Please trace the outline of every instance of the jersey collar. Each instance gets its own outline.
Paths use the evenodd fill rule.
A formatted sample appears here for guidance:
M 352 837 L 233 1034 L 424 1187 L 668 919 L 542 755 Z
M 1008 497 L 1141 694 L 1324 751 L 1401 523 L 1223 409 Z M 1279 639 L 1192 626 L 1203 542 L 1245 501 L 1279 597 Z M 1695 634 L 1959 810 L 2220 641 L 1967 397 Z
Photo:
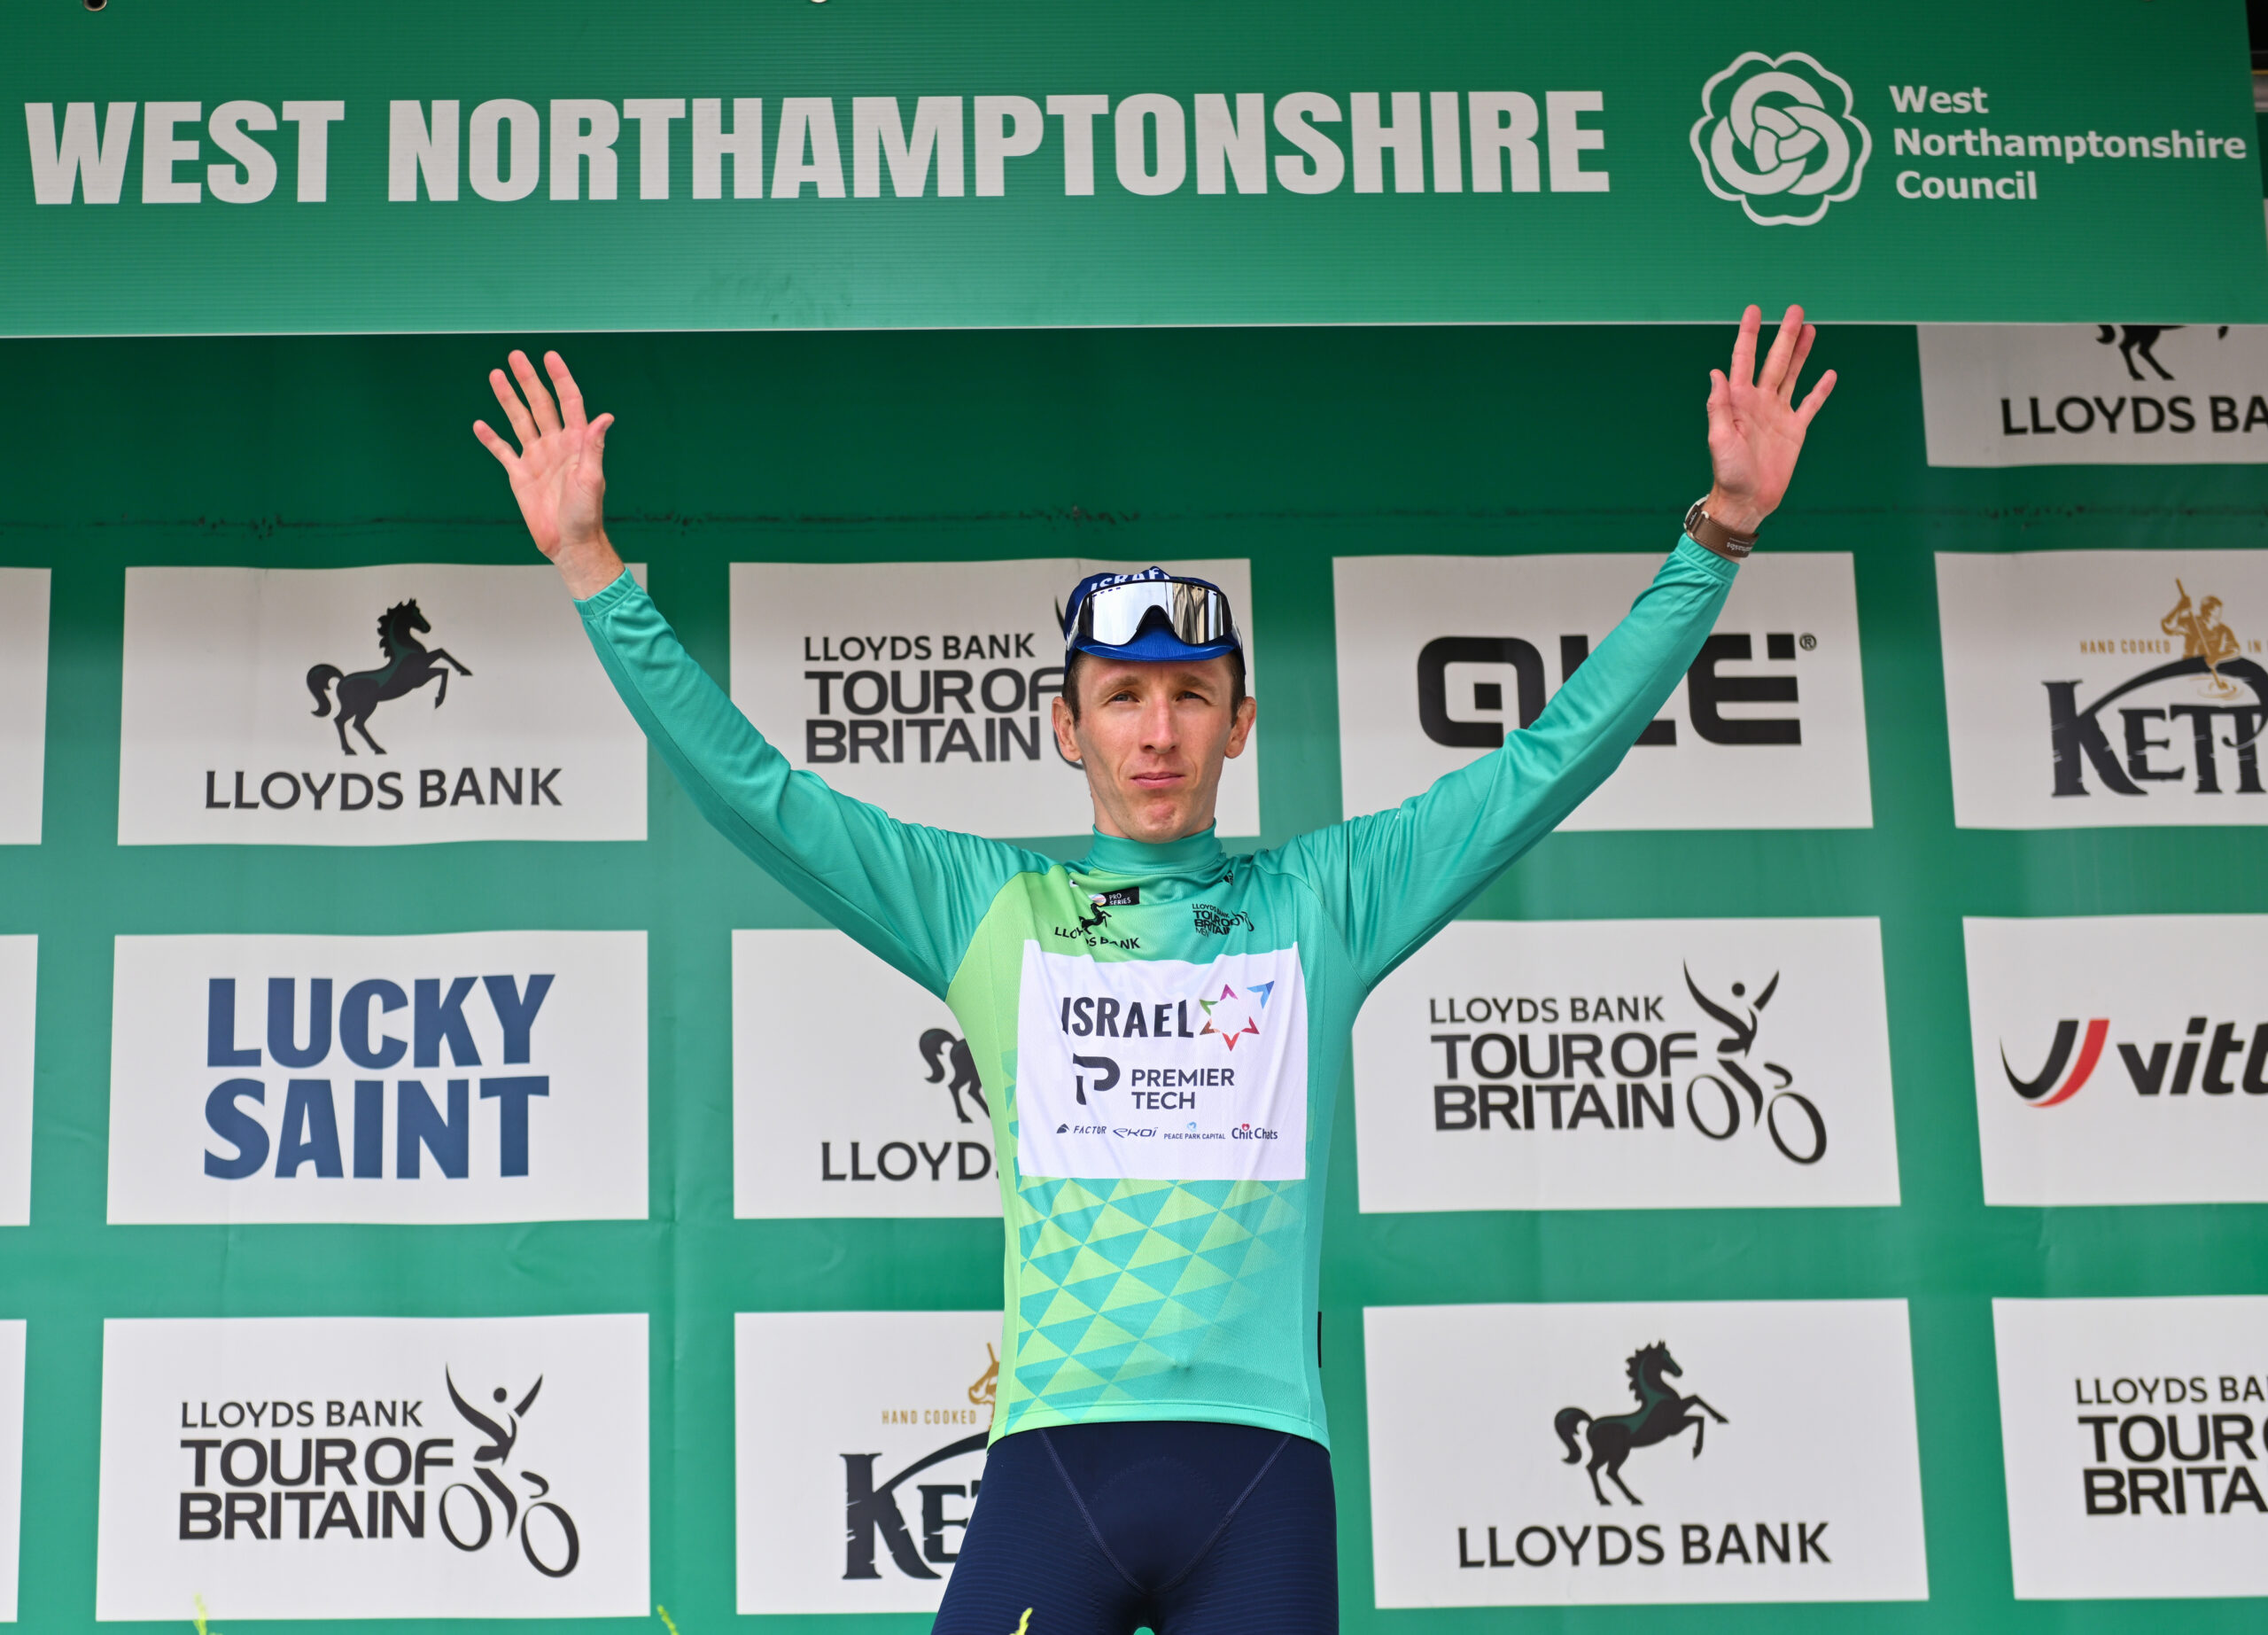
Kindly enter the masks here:
M 1224 854 L 1215 828 L 1208 829 L 1169 843 L 1153 844 L 1094 832 L 1089 853 L 1073 867 L 1081 873 L 1099 872 L 1132 876 L 1201 872 L 1217 864 Z

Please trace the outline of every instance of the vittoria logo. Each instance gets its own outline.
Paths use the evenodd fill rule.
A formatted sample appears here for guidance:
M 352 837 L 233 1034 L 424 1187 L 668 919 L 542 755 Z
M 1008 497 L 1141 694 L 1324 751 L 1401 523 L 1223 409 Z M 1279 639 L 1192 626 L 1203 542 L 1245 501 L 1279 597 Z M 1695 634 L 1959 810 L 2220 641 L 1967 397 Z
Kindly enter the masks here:
M 2268 916 L 2199 915 L 1965 921 L 1964 925 L 1979 1125 L 1987 1203 L 2020 1205 L 2268 1201 L 2261 1159 L 2268 1151 L 2268 1009 L 2259 1000 L 2268 968 Z
M 2256 462 L 2268 435 L 2268 330 L 2256 326 L 2100 323 L 2071 325 L 1921 326 L 1919 341 L 1929 459 L 1933 465 L 1975 466 L 2075 463 Z
M 742 1313 L 735 1319 L 740 1612 L 934 1611 L 959 1554 L 983 1479 L 985 1452 L 998 1384 L 998 1312 Z
M 2037 553 L 2017 557 L 1939 555 L 1938 578 L 1958 821 L 1977 828 L 2268 822 L 2258 740 L 2268 714 L 2268 674 L 2258 623 L 2268 617 L 2268 552 L 2162 553 Z
M 1016 1094 L 1020 1165 L 1026 1175 L 1102 1176 L 1121 1174 L 1164 1179 L 1296 1179 L 1305 1174 L 1306 1015 L 1296 947 L 1257 954 L 1226 954 L 1204 965 L 1178 961 L 1102 961 L 1052 953 L 1028 942 L 1022 976 Z M 1148 1125 L 1159 1114 L 1171 1128 Z
M 1569 685 L 1662 564 L 1659 557 L 1613 555 L 1497 557 L 1357 557 L 1335 560 L 1343 803 L 1348 817 L 1392 806 L 1534 724 L 1558 690 Z M 1566 820 L 1573 829 L 1865 827 L 1871 820 L 1854 589 L 1848 556 L 1782 555 L 1749 563 L 1729 590 L 1724 611 L 1658 717 L 1643 728 L 1618 771 Z
M 120 756 L 120 843 L 382 845 L 481 839 L 643 839 L 644 741 L 592 655 L 579 621 L 548 568 L 428 564 L 332 570 L 130 569 L 128 577 Z
M 944 1004 L 834 930 L 734 931 L 734 1208 L 744 1218 L 988 1216 L 999 1209 L 989 1121 L 994 1103 L 970 1043 Z
M 1367 1389 L 1372 1431 L 1371 1515 L 1378 1605 L 1401 1607 L 1925 1599 L 1927 1592 L 1910 1359 L 1902 1302 L 1838 1302 L 1377 1307 L 1364 1312 Z M 1421 1383 L 1444 1357 L 1518 1359 L 1495 1374 L 1487 1413 L 1477 1414 Z M 1619 1408 L 1599 1395 L 1619 1358 L 1628 1398 Z M 1684 1364 L 1708 1380 L 1706 1395 L 1683 1388 Z M 1677 1351 L 1661 1341 L 1633 1345 L 1632 1335 L 1675 1333 Z M 1834 1426 L 1834 1452 L 1821 1455 L 1821 1426 Z
M 731 572 L 733 700 L 797 766 L 817 772 L 840 790 L 881 804 L 903 819 L 988 835 L 1084 834 L 1091 817 L 1083 777 L 1059 755 L 1049 719 L 1065 677 L 1058 603 L 1071 584 L 1107 564 L 1065 558 L 970 563 L 734 564 Z M 1256 761 L 1250 747 L 1223 774 L 1220 831 L 1237 836 L 1258 833 Z M 1165 564 L 1221 584 L 1243 616 L 1248 668 L 1253 656 L 1248 563 L 1227 560 Z
M 110 1218 L 115 1222 L 299 1220 L 417 1222 L 643 1217 L 647 1211 L 643 934 L 634 932 L 506 932 L 419 938 L 198 937 L 118 938 L 113 1008 Z
M 240 1320 L 114 1322 L 105 1325 L 99 1616 L 150 1617 L 170 1600 L 204 1594 L 216 1617 L 598 1616 L 639 1611 L 645 1585 L 645 1319 L 635 1317 L 471 1320 Z
M 2268 1592 L 2268 1298 L 2241 1296 L 2085 1300 L 1994 1300 L 1993 1312 L 2015 1590 L 2023 1599 L 2257 1596 Z
M 1872 146 L 1869 130 L 1854 114 L 1851 86 L 1805 52 L 1791 52 L 1775 58 L 1751 51 L 1707 81 L 1701 92 L 1703 113 L 1691 129 L 1690 143 L 1712 193 L 1741 205 L 1749 220 L 1759 225 L 1809 225 L 1823 218 L 1829 205 L 1855 196 Z
M 1356 1024 L 1355 1063 L 1364 1210 L 1572 1207 L 1691 1207 L 1893 1201 L 1897 1188 L 1877 933 L 1869 921 L 1566 923 L 1560 924 L 1458 922 L 1381 984 Z

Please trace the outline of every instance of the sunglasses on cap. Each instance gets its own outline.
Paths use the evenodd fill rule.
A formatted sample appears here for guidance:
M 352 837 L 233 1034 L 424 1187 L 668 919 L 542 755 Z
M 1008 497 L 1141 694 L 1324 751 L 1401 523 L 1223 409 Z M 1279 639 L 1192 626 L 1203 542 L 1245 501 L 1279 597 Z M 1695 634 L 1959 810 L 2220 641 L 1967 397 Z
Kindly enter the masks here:
M 1096 575 L 1076 588 L 1063 623 L 1066 645 L 1084 650 L 1133 649 L 1127 657 L 1216 656 L 1242 647 L 1227 597 L 1218 588 L 1204 580 L 1173 575 L 1154 567 L 1139 575 Z

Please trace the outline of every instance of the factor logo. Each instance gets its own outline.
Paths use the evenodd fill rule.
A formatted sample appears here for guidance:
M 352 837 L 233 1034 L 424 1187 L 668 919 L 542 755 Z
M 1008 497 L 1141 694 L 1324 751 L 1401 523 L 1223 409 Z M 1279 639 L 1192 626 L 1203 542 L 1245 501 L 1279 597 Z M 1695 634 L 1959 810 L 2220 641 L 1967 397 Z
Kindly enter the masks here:
M 1750 51 L 1707 81 L 1702 90 L 1703 114 L 1691 128 L 1690 140 L 1706 183 L 1718 198 L 1740 204 L 1750 220 L 1759 225 L 1809 225 L 1821 221 L 1829 204 L 1847 200 L 1857 193 L 1872 143 L 1868 128 L 1853 115 L 1851 86 L 1805 52 L 1791 52 L 1775 58 Z
M 317 704 L 312 714 L 320 719 L 332 714 L 334 682 L 338 712 L 334 723 L 343 754 L 357 754 L 346 735 L 350 724 L 375 754 L 387 753 L 369 733 L 369 720 L 379 704 L 403 697 L 439 678 L 434 708 L 445 703 L 450 670 L 468 677 L 473 673 L 443 648 L 427 649 L 416 639 L 431 629 L 415 598 L 388 608 L 377 622 L 377 635 L 386 662 L 377 668 L 346 673 L 329 663 L 318 663 L 307 672 L 305 683 Z
M 1218 995 L 1211 999 L 1200 998 L 1197 1001 L 1208 1018 L 1199 1033 L 1198 1037 L 1216 1036 L 1232 1052 L 1241 1039 L 1260 1037 L 1260 1023 L 1275 985 L 1274 981 L 1251 985 L 1241 996 L 1234 987 L 1224 983 Z
M 1576 1437 L 1581 1432 L 1590 1451 L 1587 1471 L 1600 1505 L 1612 1504 L 1598 1481 L 1602 1468 L 1632 1506 L 1643 1503 L 1621 1479 L 1619 1469 L 1635 1450 L 1666 1441 L 1689 1427 L 1696 1430 L 1692 1455 L 1697 1460 L 1703 1451 L 1706 1421 L 1689 1412 L 1697 1407 L 1721 1425 L 1730 1421 L 1699 1396 L 1682 1396 L 1666 1379 L 1682 1376 L 1682 1370 L 1664 1342 L 1640 1347 L 1627 1360 L 1626 1372 L 1638 1407 L 1630 1413 L 1596 1419 L 1581 1407 L 1565 1407 L 1555 1416 L 1554 1429 L 1567 1451 L 1563 1464 L 1577 1464 L 1584 1459 Z

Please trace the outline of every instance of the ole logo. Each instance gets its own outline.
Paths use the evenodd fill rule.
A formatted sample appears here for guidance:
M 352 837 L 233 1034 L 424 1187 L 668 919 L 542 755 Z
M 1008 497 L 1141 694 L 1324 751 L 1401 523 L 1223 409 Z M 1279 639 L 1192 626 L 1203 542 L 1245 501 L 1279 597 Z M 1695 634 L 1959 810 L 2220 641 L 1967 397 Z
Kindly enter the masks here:
M 1704 112 L 1689 136 L 1706 184 L 1719 198 L 1740 203 L 1751 222 L 1764 225 L 1808 225 L 1821 220 L 1829 203 L 1845 201 L 1857 193 L 1871 143 L 1867 127 L 1853 116 L 1850 85 L 1806 53 L 1791 52 L 1775 59 L 1751 51 L 1709 80 L 1702 91 Z

